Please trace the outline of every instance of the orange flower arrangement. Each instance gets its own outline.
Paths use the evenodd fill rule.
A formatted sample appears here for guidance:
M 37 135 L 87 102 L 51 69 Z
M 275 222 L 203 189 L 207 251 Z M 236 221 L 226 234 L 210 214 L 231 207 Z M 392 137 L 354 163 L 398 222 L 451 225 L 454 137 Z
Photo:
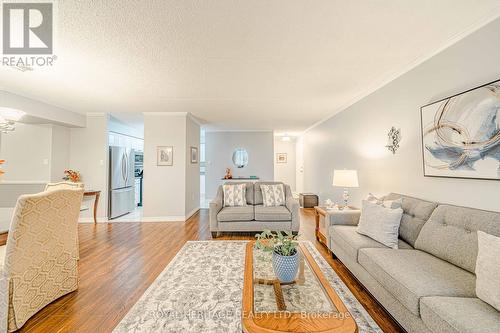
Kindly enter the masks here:
M 1 159 L 0 160 L 0 165 L 5 163 L 5 160 Z M 4 174 L 6 173 L 1 169 L 0 170 L 0 176 Z
M 65 177 L 64 175 L 63 180 L 74 182 L 79 182 L 81 179 L 80 173 L 79 172 L 74 170 L 69 169 L 64 171 Z

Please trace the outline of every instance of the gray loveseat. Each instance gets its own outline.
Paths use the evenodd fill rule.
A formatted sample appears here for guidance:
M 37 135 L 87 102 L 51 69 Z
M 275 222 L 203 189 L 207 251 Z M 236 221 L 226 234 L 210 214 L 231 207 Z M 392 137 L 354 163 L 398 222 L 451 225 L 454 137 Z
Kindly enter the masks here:
M 357 219 L 343 221 L 344 225 L 328 225 L 328 247 L 364 286 L 409 333 L 455 333 L 459 332 L 490 333 L 500 333 L 500 312 L 475 296 L 475 266 L 477 255 L 477 231 L 480 230 L 500 237 L 500 213 L 490 212 L 469 208 L 445 205 L 391 193 L 388 198 L 402 197 L 404 213 L 399 233 L 399 250 L 394 250 L 356 232 Z M 500 265 L 500 261 L 491 265 Z
M 300 224 L 299 207 L 298 201 L 294 199 L 289 185 L 284 185 L 286 205 L 275 207 L 264 207 L 260 185 L 263 184 L 283 184 L 279 182 L 245 182 L 246 186 L 246 196 L 247 206 L 237 207 L 223 207 L 223 195 L 222 186 L 219 186 L 216 197 L 210 203 L 209 210 L 210 230 L 214 239 L 221 232 L 257 232 L 266 229 L 274 231 L 287 231 L 298 232 Z M 240 184 L 235 182 L 234 184 Z

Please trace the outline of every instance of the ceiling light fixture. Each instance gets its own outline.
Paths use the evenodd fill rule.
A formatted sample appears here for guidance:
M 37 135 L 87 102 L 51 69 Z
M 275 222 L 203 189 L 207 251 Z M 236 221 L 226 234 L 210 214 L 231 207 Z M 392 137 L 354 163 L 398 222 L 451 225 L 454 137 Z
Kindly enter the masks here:
M 289 137 L 286 133 L 282 136 L 282 140 L 283 142 L 287 142 L 291 141 L 290 135 Z
M 8 108 L 6 108 L 0 107 L 0 132 L 3 133 L 7 133 L 11 132 L 15 130 L 15 122 L 20 120 L 25 114 L 25 112 L 19 110 Z

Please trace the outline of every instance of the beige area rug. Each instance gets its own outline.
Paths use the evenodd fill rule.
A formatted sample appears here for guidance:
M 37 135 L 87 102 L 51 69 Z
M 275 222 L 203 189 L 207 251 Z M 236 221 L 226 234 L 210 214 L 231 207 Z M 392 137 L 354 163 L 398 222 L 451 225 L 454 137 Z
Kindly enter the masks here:
M 114 333 L 145 332 L 205 332 L 242 333 L 241 314 L 243 281 L 246 241 L 189 241 L 184 246 L 117 326 Z M 304 242 L 332 286 L 343 301 L 357 323 L 360 333 L 378 333 L 382 331 L 348 289 L 326 261 L 310 242 Z

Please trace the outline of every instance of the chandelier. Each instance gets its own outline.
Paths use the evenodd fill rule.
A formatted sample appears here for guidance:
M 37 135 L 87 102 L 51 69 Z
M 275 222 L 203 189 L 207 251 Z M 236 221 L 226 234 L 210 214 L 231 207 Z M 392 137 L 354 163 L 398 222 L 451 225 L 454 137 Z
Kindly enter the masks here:
M 25 112 L 18 110 L 7 108 L 0 107 L 0 133 L 7 133 L 11 132 L 15 130 L 15 122 L 20 120 L 25 114 Z

